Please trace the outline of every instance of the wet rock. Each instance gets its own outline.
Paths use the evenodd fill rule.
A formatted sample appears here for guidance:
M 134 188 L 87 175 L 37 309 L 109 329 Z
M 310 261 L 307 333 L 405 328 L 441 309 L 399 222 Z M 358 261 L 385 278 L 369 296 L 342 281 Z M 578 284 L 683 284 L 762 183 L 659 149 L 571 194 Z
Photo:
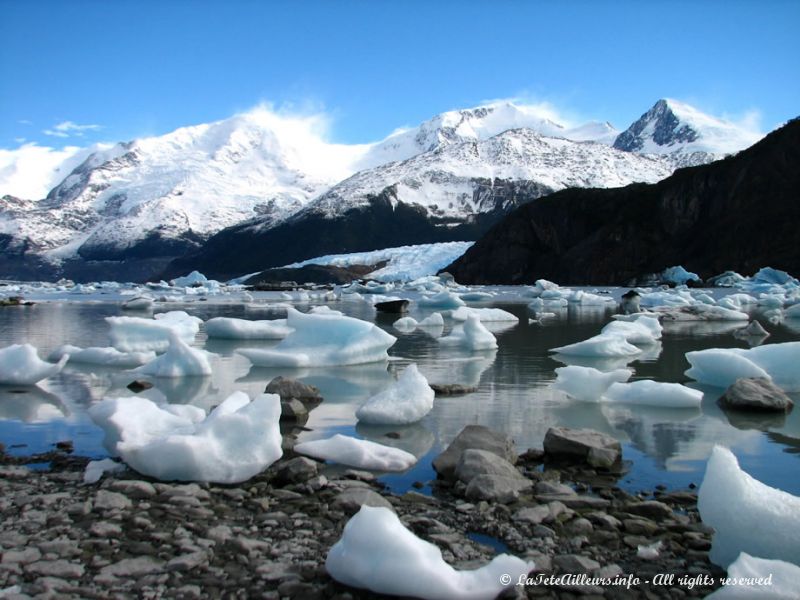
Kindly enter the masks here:
M 341 510 L 348 514 L 355 514 L 363 505 L 375 507 L 385 507 L 394 510 L 390 502 L 382 496 L 371 490 L 366 488 L 354 487 L 345 490 L 338 494 L 334 500 L 332 506 Z
M 167 571 L 189 571 L 208 564 L 208 556 L 206 552 L 202 551 L 195 551 L 174 558 L 167 562 L 165 567 Z
M 580 517 L 572 520 L 566 526 L 566 531 L 572 535 L 587 535 L 593 532 L 594 528 L 592 524 L 588 519 Z
M 462 453 L 455 470 L 455 475 L 457 479 L 467 484 L 475 477 L 479 475 L 491 475 L 513 479 L 517 478 L 525 480 L 530 485 L 531 482 L 524 478 L 514 466 L 509 462 L 496 454 L 485 450 L 471 449 L 466 449 Z
M 556 555 L 553 559 L 553 566 L 563 573 L 574 574 L 582 574 L 580 573 L 590 574 L 601 566 L 598 562 L 585 556 L 573 554 Z
M 655 520 L 670 518 L 673 516 L 673 510 L 667 505 L 658 501 L 646 501 L 644 502 L 628 504 L 624 507 L 628 513 L 641 516 Z
M 164 562 L 149 556 L 142 556 L 133 558 L 126 558 L 114 563 L 101 568 L 99 577 L 106 579 L 110 578 L 125 577 L 138 577 L 155 573 L 161 572 L 163 568 Z
M 781 412 L 785 413 L 790 411 L 793 406 L 793 402 L 782 390 L 769 380 L 764 378 L 739 378 L 731 385 L 719 399 L 718 403 L 722 408 L 734 410 L 749 411 Z
M 548 505 L 538 505 L 521 509 L 514 514 L 514 522 L 524 522 L 536 525 L 546 522 L 551 522 L 553 518 L 551 511 Z
M 433 460 L 433 466 L 440 477 L 451 480 L 455 478 L 455 470 L 465 449 L 485 450 L 505 459 L 512 464 L 516 463 L 517 455 L 513 441 L 506 435 L 479 425 L 469 425 L 462 430 L 450 444 L 445 451 Z
M 85 569 L 81 564 L 59 559 L 58 560 L 46 561 L 43 560 L 28 564 L 25 568 L 26 572 L 41 576 L 71 579 L 80 578 L 84 573 Z
M 306 404 L 311 404 L 316 405 L 323 401 L 319 389 L 312 385 L 306 384 L 300 381 L 279 376 L 271 380 L 265 389 L 265 393 L 278 394 L 283 402 L 292 399 L 298 400 Z
M 480 474 L 472 478 L 466 488 L 465 493 L 466 498 L 472 500 L 483 500 L 505 504 L 515 501 L 519 496 L 520 492 L 528 489 L 532 486 L 532 482 L 526 479 L 519 474 L 515 477 L 507 477 L 498 475 L 486 474 Z
M 621 445 L 616 439 L 597 431 L 589 429 L 572 429 L 561 427 L 552 427 L 546 433 L 543 445 L 546 458 L 557 461 L 579 461 L 586 462 L 594 466 L 609 466 L 621 460 Z
M 296 457 L 279 465 L 275 478 L 277 483 L 299 483 L 307 481 L 318 475 L 318 463 L 306 457 Z
M 123 510 L 131 507 L 132 503 L 130 499 L 120 493 L 103 490 L 101 490 L 96 493 L 94 501 L 94 510 Z
M 109 489 L 123 494 L 129 498 L 140 499 L 149 498 L 156 495 L 156 489 L 151 483 L 139 480 L 114 480 L 109 485 Z
M 476 392 L 478 388 L 477 386 L 470 386 L 456 383 L 450 384 L 441 384 L 431 383 L 430 386 L 434 391 L 436 396 L 442 396 L 463 395 Z
M 380 302 L 374 304 L 376 311 L 381 312 L 395 314 L 401 314 L 406 313 L 410 302 L 406 299 L 402 299 L 400 300 L 396 300 Z
M 13 563 L 26 564 L 36 562 L 41 558 L 42 554 L 37 548 L 26 548 L 21 550 L 7 550 L 2 553 L 2 563 Z
M 556 494 L 573 496 L 577 494 L 570 486 L 556 482 L 546 481 L 541 481 L 536 483 L 534 490 L 537 495 Z
M 154 386 L 151 382 L 144 380 L 136 380 L 125 386 L 130 390 L 135 393 L 139 393 L 146 390 L 150 389 Z
M 300 400 L 292 398 L 292 399 L 281 401 L 281 411 L 280 420 L 283 421 L 301 425 L 307 422 L 309 415 L 308 409 L 306 407 Z

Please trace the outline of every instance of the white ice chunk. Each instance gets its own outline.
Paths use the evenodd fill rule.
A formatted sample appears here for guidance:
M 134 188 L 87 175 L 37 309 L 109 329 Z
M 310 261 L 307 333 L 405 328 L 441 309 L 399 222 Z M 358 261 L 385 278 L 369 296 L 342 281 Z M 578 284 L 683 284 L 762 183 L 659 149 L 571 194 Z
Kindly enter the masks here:
M 127 398 L 107 399 L 89 409 L 90 414 L 97 424 L 106 431 L 107 438 L 114 442 L 116 451 L 127 464 L 138 472 L 162 480 L 201 481 L 232 484 L 245 481 L 262 471 L 282 456 L 279 420 L 281 411 L 279 395 L 263 394 L 251 402 L 245 392 L 235 392 L 225 400 L 202 421 L 197 421 L 198 415 L 186 410 L 179 417 L 168 406 L 160 407 L 145 398 Z
M 568 303 L 573 304 L 578 304 L 584 306 L 600 306 L 615 302 L 611 296 L 594 294 L 580 290 L 574 290 L 567 298 Z
M 444 319 L 441 313 L 435 312 L 423 319 L 416 325 L 419 327 L 425 328 L 432 327 L 430 328 L 443 327 L 444 325 Z
M 770 487 L 755 479 L 740 468 L 737 459 L 729 449 L 716 445 L 707 464 L 705 476 L 698 495 L 698 507 L 703 522 L 715 529 L 709 559 L 716 564 L 726 568 L 742 552 L 763 558 L 781 560 L 800 565 L 800 498 L 781 490 Z
M 201 273 L 197 271 L 193 271 L 185 276 L 176 278 L 171 281 L 171 284 L 176 287 L 187 287 L 205 285 L 209 280 Z
M 272 350 L 252 349 L 242 349 L 236 351 L 245 356 L 256 366 L 331 366 L 368 363 L 388 360 L 387 350 L 397 339 L 371 323 L 350 317 L 324 314 L 305 314 L 290 308 L 288 312 L 287 324 L 293 331 Z
M 478 317 L 481 322 L 518 322 L 520 318 L 507 311 L 497 308 L 477 308 L 461 307 L 450 312 L 451 318 L 457 321 L 466 321 L 469 315 L 474 315 Z
M 556 368 L 557 379 L 553 386 L 556 389 L 563 391 L 576 400 L 587 402 L 600 402 L 602 396 L 612 383 L 628 381 L 632 374 L 629 369 L 620 369 L 608 372 L 603 372 L 591 367 L 571 365 L 564 367 Z
M 323 314 L 339 316 L 343 316 L 343 312 L 332 309 L 326 305 L 316 306 L 311 308 L 309 312 L 313 314 Z
M 416 364 L 411 363 L 403 372 L 397 381 L 381 392 L 368 399 L 356 412 L 356 416 L 359 421 L 371 424 L 402 425 L 416 422 L 420 420 L 432 410 L 434 399 L 434 391 L 428 384 L 427 380 L 418 370 Z
M 379 594 L 437 600 L 492 600 L 506 588 L 514 585 L 535 567 L 534 563 L 506 554 L 497 555 L 489 564 L 475 570 L 457 571 L 443 560 L 441 550 L 435 545 L 419 538 L 406 528 L 392 511 L 386 508 L 364 506 L 347 523 L 341 538 L 331 549 L 326 560 L 326 570 L 334 579 L 351 587 L 367 589 Z
M 798 596 L 798 585 L 800 581 L 800 567 L 785 561 L 756 558 L 742 551 L 734 562 L 727 568 L 727 577 L 723 579 L 723 587 L 706 596 L 706 600 L 796 600 Z
M 686 353 L 686 357 L 692 367 L 685 374 L 702 383 L 726 388 L 739 378 L 758 377 L 767 378 L 787 392 L 800 392 L 800 372 L 797 367 L 800 363 L 800 342 L 785 342 L 787 343 L 767 344 L 756 348 L 744 349 L 735 348 L 727 349 L 711 349 Z
M 156 358 L 155 352 L 121 352 L 111 347 L 96 347 L 82 348 L 67 344 L 54 350 L 48 357 L 49 361 L 59 361 L 63 356 L 68 355 L 70 363 L 80 363 L 111 367 L 133 368 L 144 364 Z
M 490 300 L 494 298 L 493 294 L 487 292 L 477 291 L 470 291 L 459 294 L 460 298 L 465 301 L 481 301 Z
M 247 340 L 264 339 L 283 339 L 291 332 L 286 319 L 264 320 L 251 320 L 223 317 L 215 317 L 205 322 L 205 329 L 208 336 L 212 338 Z
M 663 545 L 662 541 L 658 541 L 654 543 L 649 545 L 637 545 L 637 557 L 646 560 L 654 560 L 658 558 Z
M 112 345 L 120 351 L 129 352 L 145 351 L 152 350 L 158 352 L 164 352 L 168 347 L 171 332 L 176 334 L 187 343 L 192 343 L 203 320 L 181 311 L 172 311 L 165 313 L 159 313 L 152 319 L 137 317 L 105 317 L 110 326 L 109 334 Z
M 627 357 L 634 356 L 641 353 L 641 350 L 627 341 L 624 336 L 614 333 L 600 334 L 586 340 L 565 346 L 550 349 L 551 352 L 557 352 L 569 356 L 596 357 Z
M 666 269 L 661 273 L 659 279 L 666 283 L 671 283 L 675 285 L 683 285 L 690 281 L 701 281 L 698 275 L 692 272 L 687 271 L 683 266 L 674 266 Z
M 410 317 L 403 317 L 394 322 L 393 327 L 399 331 L 404 332 L 409 332 L 414 330 L 418 326 L 418 322 L 414 318 Z
M 62 356 L 56 365 L 40 359 L 35 346 L 27 344 L 16 344 L 0 349 L 0 385 L 33 385 L 42 380 L 55 375 L 61 371 L 69 359 L 69 355 Z
M 475 315 L 469 315 L 463 325 L 459 325 L 455 326 L 449 335 L 438 339 L 440 344 L 454 346 L 460 346 L 472 350 L 480 350 L 497 348 L 497 342 L 495 337 L 480 321 Z
M 787 308 L 784 312 L 785 317 L 789 319 L 800 319 L 800 303 L 794 305 Z
M 632 319 L 621 320 L 621 319 L 611 321 L 601 330 L 601 334 L 617 334 L 623 337 L 627 341 L 632 344 L 645 345 L 654 344 L 662 337 L 662 327 L 658 319 L 653 316 L 641 315 L 637 315 Z
M 700 407 L 703 397 L 703 392 L 675 383 L 658 382 L 651 380 L 640 380 L 629 383 L 614 383 L 609 386 L 604 395 L 603 401 L 612 403 L 631 404 L 671 408 Z
M 144 296 L 138 296 L 124 302 L 121 308 L 125 310 L 148 310 L 153 307 L 154 301 L 152 298 Z
M 167 377 L 171 378 L 191 376 L 204 376 L 211 375 L 212 371 L 210 360 L 214 355 L 203 350 L 191 347 L 176 335 L 172 334 L 168 350 L 162 355 L 139 368 L 133 372 L 156 377 Z
M 124 471 L 126 468 L 125 464 L 116 461 L 112 459 L 103 459 L 98 461 L 90 461 L 85 468 L 83 478 L 83 483 L 88 484 L 93 484 L 100 480 L 105 473 L 115 473 Z
M 465 302 L 459 298 L 456 294 L 448 291 L 444 291 L 430 296 L 425 296 L 419 299 L 418 304 L 424 307 L 434 307 L 442 309 L 455 309 L 465 305 Z
M 317 458 L 359 468 L 387 471 L 404 471 L 416 463 L 416 457 L 408 452 L 366 440 L 362 440 L 339 434 L 329 438 L 299 443 L 294 446 L 295 452 Z

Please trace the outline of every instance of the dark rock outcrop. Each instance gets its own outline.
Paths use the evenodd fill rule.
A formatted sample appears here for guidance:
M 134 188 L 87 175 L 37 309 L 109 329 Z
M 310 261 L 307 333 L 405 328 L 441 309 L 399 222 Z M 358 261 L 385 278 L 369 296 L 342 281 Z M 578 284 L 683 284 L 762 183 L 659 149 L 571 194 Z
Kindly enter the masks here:
M 760 378 L 740 378 L 733 383 L 717 401 L 720 406 L 727 409 L 746 411 L 760 411 L 789 412 L 793 407 L 793 401 L 778 387 L 768 379 Z
M 636 184 L 614 189 L 568 189 L 525 204 L 498 223 L 460 258 L 446 268 L 462 284 L 526 284 L 543 277 L 561 284 L 623 284 L 643 274 L 657 272 L 678 264 L 706 279 L 729 268 L 747 275 L 767 265 L 793 273 L 800 273 L 800 246 L 794 242 L 800 218 L 800 119 L 795 119 L 740 154 L 706 165 L 682 169 L 657 184 Z

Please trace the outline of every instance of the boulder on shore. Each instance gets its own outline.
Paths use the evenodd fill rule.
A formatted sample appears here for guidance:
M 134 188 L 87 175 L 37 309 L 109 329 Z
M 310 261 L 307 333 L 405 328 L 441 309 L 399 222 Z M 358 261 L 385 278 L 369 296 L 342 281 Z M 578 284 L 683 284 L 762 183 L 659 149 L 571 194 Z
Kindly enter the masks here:
M 546 458 L 555 461 L 583 461 L 594 467 L 608 468 L 621 460 L 622 453 L 619 441 L 612 437 L 597 431 L 589 429 L 572 429 L 561 427 L 552 427 L 546 433 L 543 445 Z
M 517 460 L 517 454 L 513 440 L 504 434 L 491 430 L 486 427 L 478 425 L 469 425 L 460 432 L 443 453 L 433 460 L 433 466 L 440 477 L 451 480 L 455 478 L 455 472 L 463 452 L 468 449 L 485 450 L 503 458 L 513 465 Z
M 718 403 L 722 408 L 735 410 L 750 411 L 789 412 L 794 407 L 791 398 L 771 381 L 765 378 L 739 378 L 729 386 L 723 395 L 719 398 Z

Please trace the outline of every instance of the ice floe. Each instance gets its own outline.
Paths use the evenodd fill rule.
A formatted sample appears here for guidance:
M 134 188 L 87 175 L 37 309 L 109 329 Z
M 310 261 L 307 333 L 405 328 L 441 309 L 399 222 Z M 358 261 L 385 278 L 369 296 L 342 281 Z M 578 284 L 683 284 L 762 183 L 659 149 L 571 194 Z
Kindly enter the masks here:
M 640 380 L 628 383 L 612 383 L 603 395 L 603 402 L 626 404 L 633 404 L 669 408 L 695 408 L 701 405 L 703 397 L 703 392 L 675 383 L 658 382 L 651 380 Z
M 138 352 L 152 350 L 158 352 L 164 352 L 169 346 L 171 333 L 177 334 L 184 342 L 192 343 L 199 330 L 202 319 L 190 315 L 183 311 L 171 311 L 171 312 L 155 314 L 153 319 L 123 316 L 119 317 L 105 317 L 110 326 L 109 334 L 112 346 L 123 352 Z
M 506 588 L 515 585 L 519 578 L 527 575 L 535 566 L 533 562 L 526 562 L 519 558 L 504 554 L 497 556 L 488 564 L 478 569 L 458 571 L 444 561 L 441 551 L 437 546 L 419 538 L 404 526 L 396 515 L 388 508 L 363 506 L 359 512 L 348 521 L 341 538 L 330 550 L 326 560 L 326 570 L 336 580 L 352 587 L 367 589 L 380 594 L 436 600 L 492 600 Z
M 692 367 L 684 374 L 699 382 L 718 387 L 726 388 L 740 378 L 760 377 L 771 379 L 773 383 L 787 392 L 800 392 L 800 372 L 797 367 L 800 363 L 800 342 L 788 342 L 765 345 L 748 349 L 731 348 L 727 349 L 710 349 L 686 353 L 686 358 Z
M 134 372 L 155 377 L 167 377 L 172 378 L 192 376 L 211 376 L 212 370 L 210 359 L 215 355 L 200 349 L 191 347 L 175 334 L 171 334 L 169 347 L 165 353 L 144 365 L 134 370 Z
M 495 337 L 480 321 L 477 316 L 470 314 L 462 325 L 456 325 L 448 336 L 437 339 L 439 343 L 448 346 L 457 346 L 472 350 L 483 350 L 497 348 L 497 342 Z
M 455 309 L 464 306 L 465 303 L 459 296 L 452 292 L 447 291 L 443 291 L 436 294 L 428 296 L 424 296 L 419 299 L 418 304 L 423 307 L 445 309 Z
M 279 422 L 281 409 L 279 395 L 263 394 L 252 400 L 243 392 L 234 392 L 206 417 L 205 412 L 195 407 L 160 406 L 144 398 L 122 398 L 106 399 L 90 408 L 91 417 L 106 433 L 106 442 L 130 467 L 143 474 L 162 480 L 200 481 L 231 484 L 245 481 L 262 471 L 282 456 Z
M 450 312 L 450 316 L 453 320 L 461 322 L 466 321 L 469 315 L 476 315 L 481 322 L 511 322 L 515 323 L 519 321 L 518 317 L 511 313 L 502 309 L 496 308 L 481 308 L 461 307 Z
M 397 339 L 371 323 L 350 317 L 327 314 L 305 314 L 290 308 L 287 315 L 287 324 L 293 331 L 272 349 L 241 349 L 237 351 L 257 366 L 331 366 L 368 363 L 388 360 L 387 350 Z
M 366 440 L 362 440 L 340 434 L 337 434 L 329 438 L 298 443 L 294 447 L 295 452 L 316 458 L 359 468 L 387 471 L 403 471 L 415 464 L 417 460 L 413 454 L 394 448 Z
M 85 468 L 83 478 L 83 483 L 88 484 L 92 484 L 98 482 L 106 473 L 115 473 L 125 471 L 126 465 L 109 458 L 95 461 L 89 461 Z
M 557 378 L 553 386 L 556 389 L 564 392 L 574 399 L 586 402 L 600 402 L 602 396 L 611 385 L 616 382 L 627 382 L 633 373 L 627 369 L 619 369 L 608 372 L 604 372 L 594 368 L 574 365 L 564 367 L 556 368 Z
M 205 328 L 207 335 L 211 338 L 242 340 L 273 339 L 284 339 L 292 330 L 288 327 L 286 319 L 264 320 L 252 320 L 223 317 L 215 317 L 205 322 Z
M 0 349 L 0 385 L 34 385 L 42 380 L 55 375 L 61 371 L 69 359 L 69 355 L 63 355 L 56 364 L 44 361 L 39 358 L 36 348 L 29 344 L 15 344 L 10 346 Z
M 730 450 L 721 446 L 715 446 L 707 463 L 705 476 L 698 495 L 698 508 L 703 522 L 715 529 L 709 558 L 716 564 L 726 568 L 742 552 L 761 558 L 783 560 L 800 566 L 800 498 L 781 490 L 773 488 L 757 480 L 741 469 L 736 458 Z
M 67 344 L 57 348 L 49 355 L 48 360 L 53 361 L 58 361 L 67 354 L 69 363 L 79 363 L 110 367 L 131 368 L 137 367 L 149 362 L 157 357 L 154 351 L 140 352 L 121 352 L 112 347 L 95 347 L 83 348 Z
M 386 425 L 401 425 L 413 423 L 420 420 L 432 410 L 434 399 L 434 391 L 428 384 L 427 380 L 418 370 L 414 363 L 408 365 L 396 382 L 387 389 L 368 399 L 355 413 L 358 420 L 369 424 Z

